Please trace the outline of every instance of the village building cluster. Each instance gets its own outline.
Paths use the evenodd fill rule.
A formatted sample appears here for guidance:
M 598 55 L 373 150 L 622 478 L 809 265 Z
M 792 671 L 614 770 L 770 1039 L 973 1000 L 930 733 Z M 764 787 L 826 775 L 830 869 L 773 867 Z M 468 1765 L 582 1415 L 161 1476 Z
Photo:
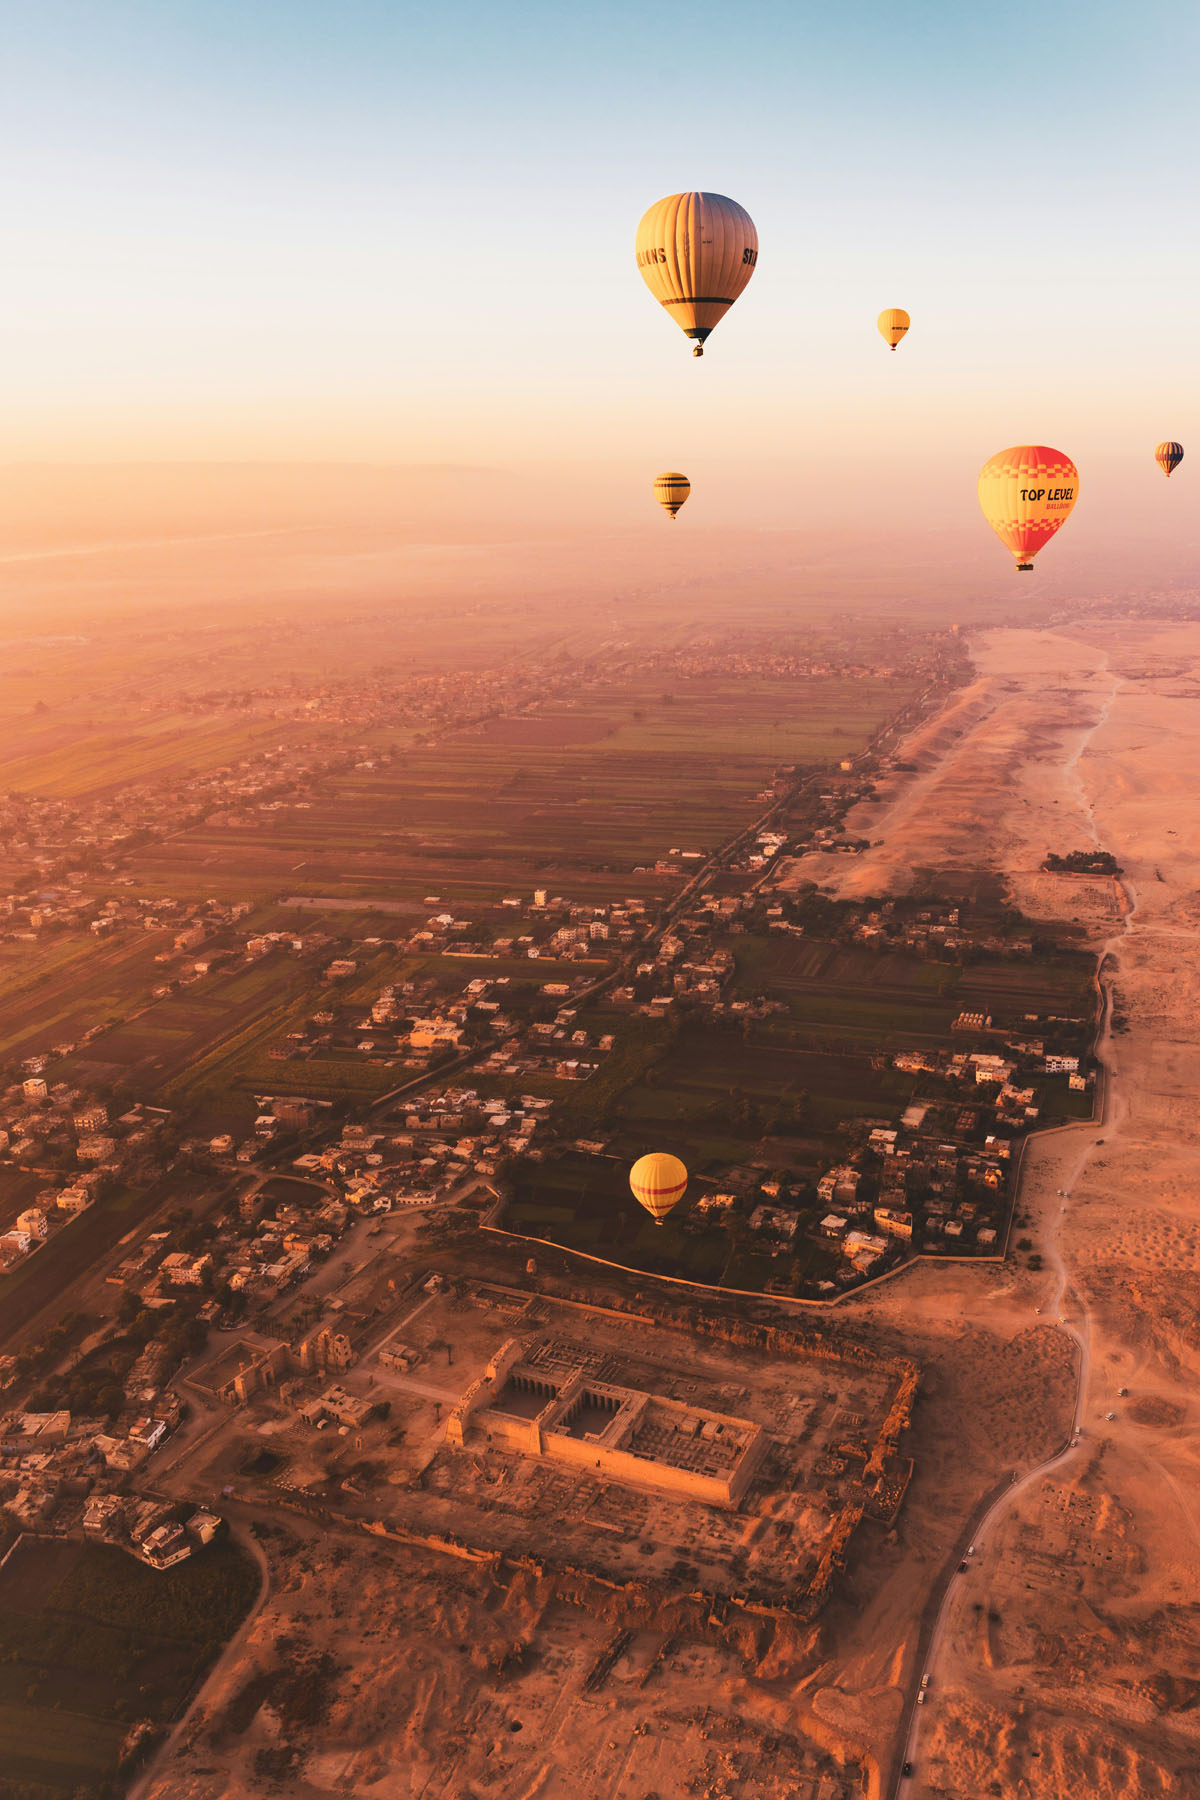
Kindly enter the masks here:
M 155 999 L 202 1000 L 232 975 L 249 983 L 280 972 L 301 996 L 265 1050 L 244 1107 L 208 1122 L 77 1075 L 78 1062 L 117 1014 L 23 1057 L 0 1096 L 0 1163 L 29 1193 L 0 1236 L 0 1282 L 37 1271 L 31 1259 L 109 1196 L 176 1181 L 185 1199 L 130 1236 L 97 1284 L 109 1290 L 100 1307 L 0 1362 L 0 1393 L 14 1400 L 0 1424 L 0 1504 L 23 1529 L 74 1532 L 124 1545 L 154 1568 L 172 1567 L 221 1530 L 216 1504 L 164 1504 L 141 1472 L 184 1420 L 184 1385 L 221 1407 L 278 1406 L 283 1424 L 326 1442 L 376 1428 L 384 1405 L 366 1382 L 407 1379 L 423 1353 L 392 1320 L 403 1298 L 414 1312 L 443 1295 L 443 1275 L 373 1276 L 383 1245 L 437 1242 L 438 1230 L 506 1229 L 505 1208 L 521 1184 L 571 1157 L 582 1168 L 628 1163 L 628 1129 L 611 1102 L 629 1086 L 629 1050 L 686 1043 L 690 1031 L 722 1033 L 735 1090 L 739 1052 L 787 1045 L 787 988 L 754 975 L 774 951 L 805 953 L 812 942 L 954 966 L 985 956 L 1027 963 L 1036 952 L 1027 930 L 983 924 L 953 900 L 836 902 L 780 871 L 805 853 L 855 853 L 844 816 L 895 764 L 882 752 L 847 758 L 815 779 L 781 766 L 754 797 L 754 822 L 722 849 L 676 836 L 634 872 L 674 878 L 613 899 L 570 890 L 566 877 L 470 899 L 432 891 L 337 930 L 333 916 L 274 898 L 269 909 L 231 898 L 182 899 L 130 891 L 120 859 L 138 840 L 193 817 L 231 831 L 267 811 L 307 807 L 325 776 L 384 766 L 395 751 L 329 740 L 300 753 L 277 746 L 202 777 L 123 789 L 93 805 L 8 799 L 10 898 L 0 905 L 0 936 L 31 943 L 72 931 L 110 942 L 154 932 Z M 882 1027 L 863 1053 L 873 1067 L 906 1076 L 909 1099 L 812 1132 L 824 1153 L 765 1167 L 754 1137 L 778 1146 L 802 1110 L 800 1099 L 721 1094 L 710 1107 L 755 1122 L 740 1156 L 726 1144 L 694 1172 L 682 1232 L 722 1231 L 764 1271 L 759 1290 L 825 1301 L 917 1254 L 998 1256 L 1006 1247 L 1020 1144 L 1058 1092 L 1086 1095 L 1093 1078 L 1088 1018 L 962 1006 L 936 1046 L 898 1047 Z M 492 1373 L 471 1397 L 458 1391 L 437 1440 L 448 1453 L 485 1442 L 536 1461 L 539 1482 L 585 1456 L 636 1482 L 689 1487 L 716 1508 L 735 1508 L 768 1468 L 767 1438 L 733 1394 L 708 1400 L 659 1392 L 652 1378 L 572 1363 L 551 1376 L 527 1340 L 488 1358 Z M 538 704 L 497 672 L 403 684 L 426 740 Z M 334 689 L 286 699 L 319 726 L 347 727 L 343 693 Z M 873 1501 L 889 1517 L 908 1475 L 866 1451 Z M 819 1476 L 832 1487 L 854 1432 L 832 1411 Z M 727 649 L 699 647 L 663 662 L 663 679 L 727 665 Z M 360 722 L 381 718 L 395 692 L 379 681 L 360 698 Z M 324 1079 L 328 1066 L 365 1078 L 348 1094 Z M 745 654 L 746 671 L 780 666 L 767 649 Z M 819 659 L 794 659 L 797 674 L 829 673 Z M 451 1486 L 464 1459 L 438 1463 Z
M 27 1166 L 41 1183 L 0 1235 L 0 1275 L 34 1253 L 77 1219 L 117 1183 L 140 1172 L 148 1176 L 160 1167 L 170 1113 L 137 1102 L 116 1114 L 108 1102 L 67 1083 L 48 1081 L 44 1058 L 34 1057 L 25 1062 L 23 1078 L 0 1094 L 0 1161 Z

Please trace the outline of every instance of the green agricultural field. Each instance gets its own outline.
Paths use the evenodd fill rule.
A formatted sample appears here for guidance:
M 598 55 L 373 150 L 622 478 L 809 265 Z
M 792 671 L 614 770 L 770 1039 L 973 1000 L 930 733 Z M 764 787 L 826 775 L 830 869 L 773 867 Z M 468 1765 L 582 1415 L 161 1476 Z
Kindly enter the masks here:
M 240 1097 L 244 1111 L 246 1096 L 255 1092 L 277 1092 L 301 1093 L 317 1099 L 347 1099 L 358 1102 L 369 1101 L 412 1078 L 414 1071 L 349 1057 L 316 1056 L 299 1061 L 249 1060 L 239 1063 L 234 1073 L 217 1088 L 204 1091 L 201 1096 L 208 1104 L 236 1104 Z
M 770 1282 L 794 1293 L 827 1274 L 835 1261 L 822 1245 L 802 1236 L 795 1245 L 775 1256 L 762 1241 L 749 1239 L 742 1216 L 701 1215 L 695 1208 L 696 1187 L 662 1226 L 656 1225 L 630 1195 L 626 1159 L 567 1156 L 558 1163 L 523 1171 L 501 1221 L 502 1229 L 610 1260 L 624 1266 L 701 1283 L 760 1291 Z M 687 1140 L 660 1141 L 658 1147 L 686 1153 Z
M 0 790 L 60 798 L 92 798 L 131 783 L 201 772 L 235 762 L 281 740 L 281 726 L 273 720 L 214 721 L 180 713 L 160 713 L 137 724 L 118 727 L 115 721 L 101 729 L 57 725 L 53 743 L 34 753 L 0 759 Z M 290 738 L 303 737 L 305 727 L 288 726 Z
M 914 1077 L 893 1069 L 885 1059 L 856 1050 L 812 1049 L 781 1036 L 779 1041 L 744 1040 L 740 1031 L 699 1028 L 686 1029 L 654 1065 L 645 1080 L 622 1095 L 617 1110 L 623 1133 L 660 1146 L 656 1134 L 687 1132 L 693 1165 L 699 1168 L 693 1135 L 737 1141 L 742 1158 L 752 1155 L 764 1138 L 809 1138 L 833 1131 L 840 1119 L 885 1114 L 904 1107 L 914 1091 Z
M 612 1030 L 618 1045 L 598 1076 L 568 1092 L 559 1115 L 564 1124 L 605 1138 L 605 1157 L 575 1157 L 519 1168 L 503 1227 L 638 1268 L 736 1287 L 810 1293 L 834 1262 L 815 1229 L 819 1216 L 812 1190 L 819 1173 L 847 1155 L 846 1127 L 864 1119 L 895 1121 L 919 1097 L 952 1134 L 959 1109 L 971 1103 L 923 1074 L 895 1069 L 893 1058 L 902 1048 L 973 1048 L 973 1040 L 953 1038 L 951 1025 L 962 1010 L 985 1010 L 1019 1026 L 1026 1014 L 1091 1017 L 1092 991 L 1090 960 L 1070 953 L 959 965 L 924 960 L 920 955 L 780 934 L 744 933 L 726 939 L 736 961 L 732 995 L 767 999 L 782 1009 L 709 1022 L 685 1015 L 668 1024 L 601 1009 L 589 1018 L 593 1031 Z M 698 1214 L 693 1201 L 714 1182 L 748 1185 L 751 1170 L 761 1179 L 778 1170 L 799 1179 L 801 1230 L 785 1252 L 747 1229 L 748 1201 L 724 1216 Z M 659 1230 L 641 1217 L 624 1184 L 629 1165 L 649 1148 L 680 1155 L 691 1173 L 690 1201 Z M 1032 1080 L 1043 1120 L 1090 1116 L 1093 1095 L 1069 1091 L 1065 1076 Z
M 50 1796 L 67 1796 L 116 1774 L 121 1744 L 130 1725 L 143 1718 L 164 1726 L 176 1713 L 253 1602 L 260 1581 L 254 1565 L 231 1544 L 214 1544 L 169 1571 L 153 1571 L 118 1549 L 103 1545 L 23 1538 L 0 1572 L 0 1766 L 8 1780 L 42 1784 Z
M 133 953 L 144 950 L 140 936 L 119 955 L 115 947 L 84 944 L 82 961 L 66 960 L 55 1000 L 47 985 L 38 1004 L 18 990 L 13 1003 L 31 1007 L 31 1015 L 43 1022 L 51 1008 L 73 1018 L 77 1006 L 67 995 L 106 993 L 112 1017 L 140 1002 L 135 1017 L 112 1025 L 64 1061 L 63 1070 L 84 1080 L 125 1078 L 147 1096 L 184 1111 L 196 1106 L 218 1111 L 245 1112 L 253 1091 L 297 1086 L 325 1097 L 371 1097 L 396 1084 L 395 1072 L 334 1051 L 301 1063 L 282 1062 L 268 1055 L 323 1006 L 368 1006 L 383 985 L 414 977 L 436 977 L 456 992 L 475 975 L 504 976 L 536 986 L 552 980 L 598 978 L 608 966 L 602 962 L 564 964 L 550 959 L 478 959 L 434 954 L 405 956 L 388 943 L 369 953 L 357 948 L 358 972 L 346 981 L 324 984 L 318 965 L 276 952 L 259 962 L 218 971 L 155 1001 L 136 989 L 122 996 L 118 984 L 123 978 L 161 981 L 161 968 Z
M 561 964 L 548 959 L 503 961 L 434 955 L 400 956 L 389 946 L 365 957 L 358 952 L 359 969 L 349 980 L 324 986 L 309 967 L 278 955 L 229 980 L 169 997 L 138 1020 L 139 1041 L 161 1021 L 168 1026 L 184 1012 L 194 1021 L 190 1040 L 161 1044 L 156 1073 L 166 1103 L 185 1109 L 199 1106 L 214 1112 L 245 1112 L 251 1094 L 263 1091 L 300 1091 L 322 1098 L 373 1099 L 406 1078 L 405 1072 L 334 1049 L 320 1049 L 309 1058 L 280 1060 L 268 1053 L 284 1045 L 287 1032 L 299 1029 L 322 1004 L 368 1006 L 383 985 L 416 976 L 444 978 L 456 993 L 476 975 L 503 975 L 533 983 L 602 975 L 604 964 Z M 87 1048 L 98 1059 L 108 1055 L 107 1036 Z M 130 1034 L 112 1034 L 112 1043 L 118 1050 Z
M 0 1702 L 0 1765 L 6 1782 L 40 1784 L 35 1790 L 39 1800 L 50 1800 L 50 1795 L 75 1795 L 82 1785 L 91 1792 L 90 1784 L 113 1774 L 117 1766 L 127 1726 L 68 1710 Z
M 97 949 L 96 940 L 73 934 L 49 934 L 30 940 L 0 942 L 0 1006 L 23 993 L 28 993 L 61 976 L 71 977 L 73 966 L 93 958 Z
M 86 1030 L 110 1020 L 116 1022 L 149 997 L 154 985 L 162 980 L 161 966 L 153 959 L 170 939 L 163 932 L 139 932 L 101 940 L 88 936 L 57 937 L 31 945 L 7 945 L 0 961 L 0 1034 L 7 1059 L 14 1061 L 57 1040 L 76 1041 Z
M 228 1104 L 232 1094 L 242 1094 L 244 1071 L 264 1060 L 268 1049 L 279 1042 L 286 1032 L 300 1027 L 318 1001 L 297 986 L 277 1005 L 268 1004 L 247 1010 L 241 1018 L 225 1016 L 207 1047 L 186 1058 L 161 1091 L 165 1103 L 184 1110 L 201 1104 L 219 1109 Z M 279 1066 L 271 1086 L 279 1086 Z
M 316 896 L 420 901 L 429 893 L 486 903 L 544 881 L 576 897 L 604 899 L 636 893 L 644 871 L 675 849 L 712 849 L 754 818 L 757 793 L 781 763 L 816 768 L 862 749 L 884 722 L 913 697 L 913 688 L 895 679 L 731 676 L 672 677 L 669 697 L 658 682 L 582 687 L 576 700 L 550 698 L 536 714 L 496 719 L 410 748 L 392 762 L 348 771 L 321 788 L 306 807 L 288 807 L 244 825 L 200 826 L 139 853 L 133 870 L 144 887 L 186 894 L 219 881 L 221 892 L 310 894 Z
M 135 1018 L 95 1037 L 63 1065 L 84 1074 L 102 1069 L 110 1079 L 119 1074 L 136 1083 L 140 1092 L 175 1106 L 193 1089 L 203 1088 L 228 1061 L 256 1055 L 305 1014 L 312 974 L 296 961 L 277 954 L 259 964 L 217 972 L 145 1006 Z
M 1040 958 L 1008 962 L 972 964 L 963 970 L 958 996 L 964 1010 L 988 1012 L 1014 1022 L 1030 1012 L 1043 1019 L 1050 1015 L 1091 1019 L 1096 1006 L 1094 959 L 1086 953 L 1070 953 L 1051 961 Z
M 1055 957 L 978 961 L 964 965 L 923 959 L 917 954 L 847 946 L 812 937 L 746 936 L 727 940 L 735 956 L 738 992 L 784 1000 L 790 1022 L 803 1034 L 833 1033 L 848 1042 L 856 1038 L 869 1042 L 884 1034 L 894 1050 L 926 1042 L 945 1044 L 952 1021 L 963 1011 L 983 1011 L 1016 1026 L 1027 1014 L 1089 1017 L 1094 1009 L 1093 963 L 1089 956 L 1068 952 Z

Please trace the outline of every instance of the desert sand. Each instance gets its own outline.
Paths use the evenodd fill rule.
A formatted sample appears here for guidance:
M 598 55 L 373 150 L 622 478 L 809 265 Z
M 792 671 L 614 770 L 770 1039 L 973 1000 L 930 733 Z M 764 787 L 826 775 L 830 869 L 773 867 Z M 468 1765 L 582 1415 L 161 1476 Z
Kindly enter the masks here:
M 1077 1437 L 1042 1471 L 1020 1477 L 979 1530 L 966 1575 L 953 1582 L 923 1666 L 931 1680 L 908 1741 L 915 1774 L 903 1790 L 917 1798 L 985 1794 L 1057 1800 L 1084 1794 L 1102 1800 L 1200 1793 L 1200 1462 L 1196 1434 L 1196 1378 L 1200 1355 L 1200 1148 L 1195 1099 L 1200 1083 L 1200 810 L 1200 627 L 1116 624 L 1053 632 L 989 633 L 973 645 L 979 679 L 906 750 L 919 769 L 849 822 L 877 846 L 834 876 L 841 893 L 909 886 L 923 866 L 993 866 L 1016 903 L 1033 919 L 1078 919 L 1102 956 L 1110 1024 L 1101 1045 L 1107 1072 L 1103 1119 L 1035 1138 L 1026 1157 L 1021 1202 L 1045 1272 L 1017 1277 L 1007 1297 L 985 1273 L 958 1279 L 954 1297 L 925 1269 L 861 1306 L 899 1324 L 973 1300 L 984 1313 L 1022 1303 L 1028 1282 L 1041 1318 L 1078 1345 Z M 1040 873 L 1043 854 L 1093 844 L 1114 852 L 1125 872 L 1119 885 Z

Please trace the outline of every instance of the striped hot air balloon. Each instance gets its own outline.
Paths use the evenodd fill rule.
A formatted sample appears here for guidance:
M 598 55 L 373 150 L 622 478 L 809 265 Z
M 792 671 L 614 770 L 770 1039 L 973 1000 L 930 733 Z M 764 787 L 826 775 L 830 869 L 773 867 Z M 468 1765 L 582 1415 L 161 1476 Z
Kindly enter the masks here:
M 1079 473 L 1067 455 L 1047 446 L 1023 444 L 999 452 L 986 463 L 978 478 L 978 497 L 983 514 L 1002 543 L 1015 555 L 1017 571 L 1032 570 L 1034 556 L 1056 534 L 1074 507 L 1079 491 Z
M 682 473 L 675 471 L 659 473 L 654 479 L 653 488 L 655 498 L 668 513 L 673 520 L 690 495 L 691 487 L 689 479 Z
M 688 1180 L 686 1166 L 676 1157 L 667 1153 L 651 1153 L 641 1157 L 633 1166 L 629 1178 L 631 1190 L 638 1201 L 659 1225 L 683 1196 Z
M 1163 471 L 1165 476 L 1169 478 L 1184 456 L 1183 446 L 1176 441 L 1164 441 L 1158 445 L 1154 454 L 1156 461 Z
M 889 308 L 880 313 L 877 322 L 877 328 L 893 352 L 910 327 L 911 321 L 907 312 L 900 308 Z
M 702 356 L 704 341 L 745 288 L 753 273 L 759 256 L 756 228 L 748 213 L 733 200 L 718 194 L 691 191 L 665 197 L 647 210 L 638 227 L 635 246 L 637 265 L 649 290 L 690 339 L 695 340 L 694 356 Z

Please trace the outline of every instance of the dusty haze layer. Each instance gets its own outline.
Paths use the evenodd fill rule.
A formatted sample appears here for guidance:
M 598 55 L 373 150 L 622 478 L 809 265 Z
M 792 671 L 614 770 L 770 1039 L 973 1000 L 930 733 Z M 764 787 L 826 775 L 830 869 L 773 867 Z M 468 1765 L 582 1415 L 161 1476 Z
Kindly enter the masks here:
M 926 481 L 892 457 L 813 480 L 811 470 L 763 472 L 688 462 L 693 497 L 673 525 L 655 504 L 650 486 L 656 466 L 550 464 L 513 467 L 313 463 L 18 464 L 5 467 L 0 485 L 0 630 L 87 629 L 105 618 L 158 613 L 195 625 L 226 609 L 285 602 L 290 611 L 379 605 L 401 614 L 421 604 L 486 606 L 501 613 L 548 596 L 577 619 L 598 602 L 724 609 L 730 621 L 782 603 L 803 616 L 885 615 L 913 623 L 1022 624 L 1055 608 L 1124 602 L 1144 593 L 1148 547 L 1162 596 L 1194 593 L 1200 561 L 1190 528 L 1152 463 L 1131 488 L 1127 471 L 1110 474 L 1072 525 L 1069 551 L 1055 543 L 1039 561 L 1035 580 L 1020 581 L 977 510 L 973 451 L 956 465 L 931 514 Z M 1123 537 L 1114 545 L 1103 525 L 1110 506 L 1122 507 Z

